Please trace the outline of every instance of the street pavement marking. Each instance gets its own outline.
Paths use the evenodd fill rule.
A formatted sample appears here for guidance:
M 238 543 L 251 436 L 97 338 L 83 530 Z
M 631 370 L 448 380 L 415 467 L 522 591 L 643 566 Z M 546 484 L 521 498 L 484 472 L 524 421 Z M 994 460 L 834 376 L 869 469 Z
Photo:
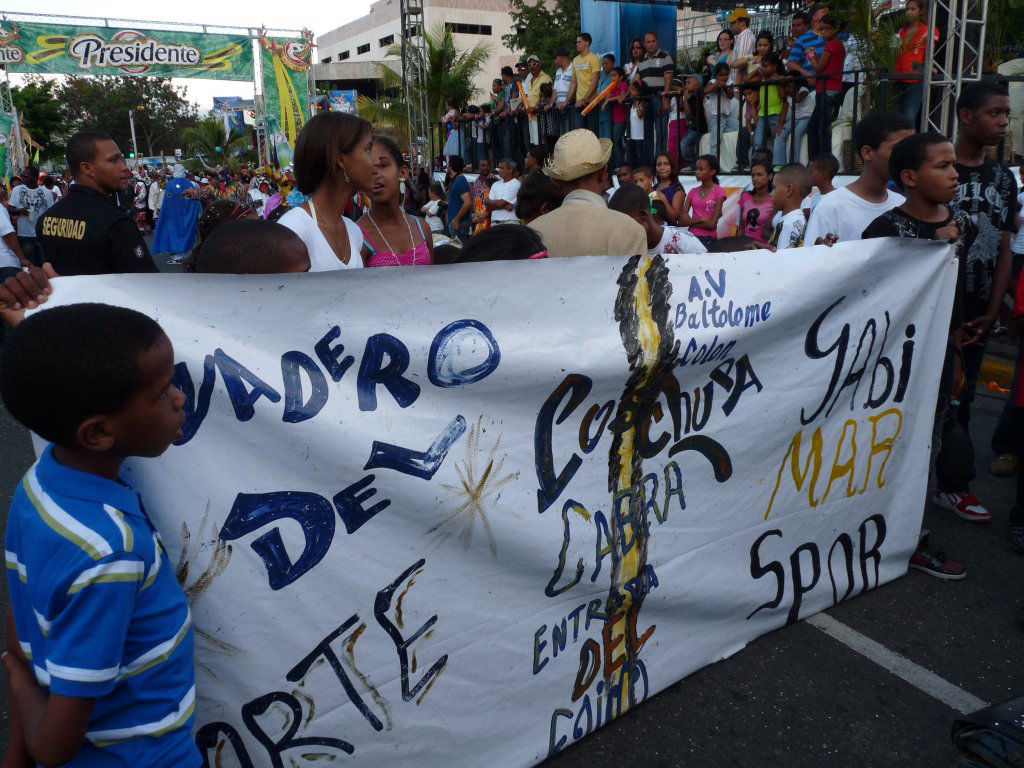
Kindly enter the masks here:
M 822 612 L 805 619 L 808 623 L 920 690 L 960 713 L 964 714 L 986 707 L 987 703 L 955 685 Z

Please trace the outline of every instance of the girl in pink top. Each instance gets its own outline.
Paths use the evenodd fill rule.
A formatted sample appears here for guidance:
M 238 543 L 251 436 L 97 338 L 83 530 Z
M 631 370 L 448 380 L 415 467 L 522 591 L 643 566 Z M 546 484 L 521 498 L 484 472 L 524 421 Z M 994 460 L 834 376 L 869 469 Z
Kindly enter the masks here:
M 766 161 L 757 161 L 751 167 L 751 177 L 752 191 L 742 193 L 739 199 L 739 214 L 736 234 L 747 236 L 766 244 L 772 231 L 772 221 L 775 211 L 770 192 L 772 173 L 771 167 Z
M 689 231 L 699 239 L 707 248 L 717 239 L 717 229 L 727 194 L 718 183 L 719 163 L 714 155 L 702 155 L 697 160 L 695 168 L 695 177 L 701 184 L 690 190 L 686 197 L 679 219 L 680 226 L 689 226 Z
M 432 237 L 421 219 L 408 215 L 403 211 L 400 198 L 401 182 L 407 178 L 408 170 L 398 146 L 389 136 L 374 135 L 371 151 L 374 168 L 374 185 L 369 194 L 372 204 L 369 212 L 357 221 L 364 237 L 361 253 L 365 267 L 428 265 L 432 263 Z

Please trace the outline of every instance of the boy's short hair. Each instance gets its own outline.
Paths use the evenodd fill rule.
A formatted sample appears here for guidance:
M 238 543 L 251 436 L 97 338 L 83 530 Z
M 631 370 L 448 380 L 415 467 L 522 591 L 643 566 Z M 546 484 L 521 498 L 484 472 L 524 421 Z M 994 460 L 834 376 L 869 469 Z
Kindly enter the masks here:
M 70 172 L 73 176 L 77 175 L 83 163 L 94 161 L 98 151 L 96 146 L 98 142 L 112 140 L 108 134 L 97 131 L 79 131 L 69 138 L 66 145 L 66 161 Z
M 647 193 L 637 185 L 632 183 L 628 183 L 619 187 L 608 202 L 608 209 L 620 212 L 632 217 L 645 211 L 650 211 L 651 202 Z
M 910 119 L 898 112 L 881 111 L 868 114 L 854 126 L 852 134 L 854 150 L 859 157 L 861 148 L 866 146 L 876 150 L 894 132 L 906 130 L 913 130 L 914 126 Z
M 792 19 L 795 20 L 799 19 L 809 26 L 811 22 L 811 18 L 809 14 L 805 11 L 798 11 L 792 15 Z
M 610 52 L 603 54 L 603 59 L 608 59 L 613 65 L 616 61 L 616 58 L 614 54 Z
M 666 221 L 668 214 L 667 207 L 661 199 L 650 202 L 650 210 L 651 214 L 662 222 Z
M 465 162 L 461 155 L 450 155 L 448 159 L 449 167 L 457 173 L 461 173 L 465 167 Z
M 197 273 L 230 274 L 270 274 L 283 272 L 287 266 L 284 254 L 297 244 L 303 245 L 303 241 L 293 231 L 281 224 L 258 219 L 243 219 L 223 223 L 211 232 L 200 248 L 195 265 Z
M 581 32 L 578 36 L 579 37 L 589 44 L 592 44 L 593 38 L 589 33 L 585 32 Z
M 813 158 L 809 163 L 809 167 L 813 167 L 817 168 L 823 173 L 831 179 L 837 175 L 839 170 L 839 161 L 832 153 L 823 153 Z
M 650 166 L 643 165 L 635 167 L 633 171 L 634 175 L 638 174 L 642 174 L 653 180 L 655 178 L 654 171 Z
M 984 80 L 966 83 L 962 87 L 956 102 L 956 110 L 958 117 L 963 110 L 974 112 L 982 108 L 991 97 L 1008 97 L 1009 93 L 1005 86 L 997 82 Z
M 515 75 L 512 67 L 506 65 L 501 68 L 500 72 L 502 76 L 507 76 L 511 77 Z
M 80 303 L 46 310 L 27 318 L 10 332 L 0 355 L 0 397 L 15 420 L 47 441 L 62 446 L 75 446 L 77 428 L 88 418 L 99 415 L 114 414 L 122 410 L 145 383 L 138 359 L 164 336 L 163 330 L 153 319 L 135 310 L 98 303 Z
M 930 147 L 939 144 L 949 143 L 949 139 L 945 136 L 936 132 L 915 133 L 894 144 L 889 161 L 889 170 L 890 176 L 896 184 L 901 186 L 900 181 L 901 173 L 905 170 L 919 170 L 927 158 Z
M 813 184 L 809 169 L 804 165 L 797 163 L 791 163 L 786 165 L 774 175 L 774 182 L 776 186 L 787 184 L 792 184 L 795 188 L 801 199 L 810 194 Z
M 716 65 L 713 72 L 713 76 L 716 77 L 723 72 L 729 73 L 730 69 L 729 63 L 721 62 Z
M 546 82 L 541 84 L 539 89 L 541 94 L 546 97 L 549 97 L 553 91 L 551 82 Z
M 838 17 L 830 13 L 824 16 L 820 21 L 820 25 L 826 25 L 836 29 L 838 29 L 840 24 Z
M 563 57 L 568 58 L 569 54 L 568 50 L 564 47 L 560 47 L 555 50 L 554 57 Z
M 752 162 L 759 161 L 763 161 L 771 165 L 773 160 L 773 153 L 772 149 L 768 147 L 753 150 L 751 157 Z

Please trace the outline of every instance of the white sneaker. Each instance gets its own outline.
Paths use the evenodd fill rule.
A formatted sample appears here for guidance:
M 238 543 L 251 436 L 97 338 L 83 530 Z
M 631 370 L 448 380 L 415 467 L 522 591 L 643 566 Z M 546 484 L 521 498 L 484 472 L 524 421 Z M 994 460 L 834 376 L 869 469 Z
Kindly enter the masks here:
M 932 500 L 936 505 L 955 512 L 959 518 L 974 522 L 988 522 L 992 519 L 989 511 L 982 506 L 976 496 L 969 492 L 957 492 L 951 493 L 939 492 L 934 495 Z

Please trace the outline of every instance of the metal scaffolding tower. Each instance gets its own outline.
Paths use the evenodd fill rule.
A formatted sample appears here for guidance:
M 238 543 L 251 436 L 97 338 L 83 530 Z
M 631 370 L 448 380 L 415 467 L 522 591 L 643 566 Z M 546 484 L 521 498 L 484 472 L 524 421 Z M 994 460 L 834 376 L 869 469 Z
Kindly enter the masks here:
M 433 154 L 431 138 L 432 134 L 425 90 L 427 61 L 427 50 L 425 37 L 424 0 L 400 0 L 400 13 L 402 73 L 402 98 L 406 107 L 409 132 L 410 156 L 418 156 L 418 162 L 429 167 Z M 427 154 L 424 159 L 424 149 Z
M 923 130 L 940 132 L 955 140 L 957 125 L 955 105 L 963 82 L 980 80 L 982 72 L 988 0 L 936 0 L 929 4 L 928 29 L 945 29 L 945 33 L 937 44 L 933 35 L 928 35 L 923 84 Z

